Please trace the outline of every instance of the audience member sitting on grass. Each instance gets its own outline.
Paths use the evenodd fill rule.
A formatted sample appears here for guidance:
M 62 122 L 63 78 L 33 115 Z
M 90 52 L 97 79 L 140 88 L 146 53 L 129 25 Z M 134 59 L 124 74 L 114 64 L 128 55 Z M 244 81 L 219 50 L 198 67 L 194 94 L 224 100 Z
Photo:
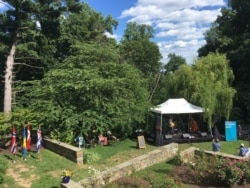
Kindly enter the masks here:
M 108 139 L 111 140 L 118 140 L 120 139 L 116 139 L 118 138 L 112 134 L 111 131 L 107 131 Z
M 85 142 L 84 137 L 83 138 L 82 134 L 79 134 L 74 140 L 75 144 L 80 148 L 81 146 L 82 148 Z
M 213 139 L 212 148 L 214 152 L 219 152 L 220 150 L 221 144 L 220 146 L 219 140 L 220 139 L 217 138 Z
M 105 137 L 101 134 L 98 135 L 99 140 L 99 144 L 103 145 L 107 145 L 108 143 L 107 137 Z
M 239 156 L 245 157 L 249 157 L 250 152 L 249 148 L 246 148 L 243 143 L 241 144 L 240 145 L 240 149 Z

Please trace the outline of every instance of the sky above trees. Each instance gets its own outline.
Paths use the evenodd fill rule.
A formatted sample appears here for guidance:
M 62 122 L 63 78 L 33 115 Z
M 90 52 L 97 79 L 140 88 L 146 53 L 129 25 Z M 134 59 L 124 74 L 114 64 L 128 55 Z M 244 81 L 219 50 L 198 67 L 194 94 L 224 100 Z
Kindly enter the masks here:
M 100 12 L 105 16 L 109 14 L 116 19 L 119 23 L 117 30 L 114 33 L 113 37 L 120 41 L 127 23 L 132 21 L 141 24 L 147 24 L 152 26 L 156 30 L 154 40 L 160 48 L 160 51 L 163 57 L 162 62 L 165 63 L 168 61 L 168 53 L 174 53 L 185 58 L 189 64 L 193 63 L 193 59 L 197 56 L 197 51 L 201 46 L 205 44 L 203 33 L 207 31 L 220 13 L 221 7 L 227 6 L 228 0 L 191 0 L 187 1 L 165 0 L 158 1 L 152 0 L 128 0 L 124 1 L 104 0 L 99 1 L 95 0 L 83 0 L 86 2 L 94 9 L 98 12 Z M 3 10 L 5 3 L 1 0 L 0 1 L 0 11 Z
M 197 51 L 201 46 L 205 44 L 203 33 L 210 28 L 212 22 L 214 22 L 218 15 L 220 15 L 220 8 L 227 6 L 227 0 L 191 0 L 187 1 L 165 0 L 158 1 L 154 0 L 128 0 L 124 1 L 104 0 L 99 1 L 93 0 L 86 0 L 87 3 L 98 12 L 102 12 L 104 16 L 110 14 L 119 21 L 118 29 L 114 33 L 114 37 L 119 41 L 123 34 L 126 23 L 131 21 L 136 22 L 139 24 L 150 24 L 156 31 L 154 40 L 155 40 L 160 48 L 163 58 L 162 62 L 166 64 L 169 53 L 175 53 L 184 57 L 188 63 L 193 63 L 193 59 L 197 56 Z

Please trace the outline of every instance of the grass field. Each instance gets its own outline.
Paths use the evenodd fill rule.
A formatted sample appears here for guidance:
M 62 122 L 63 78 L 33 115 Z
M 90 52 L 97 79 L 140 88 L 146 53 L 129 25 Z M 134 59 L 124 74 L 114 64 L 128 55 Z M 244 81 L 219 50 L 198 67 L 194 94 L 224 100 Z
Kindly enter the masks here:
M 41 154 L 41 160 L 37 160 L 37 154 L 32 151 L 26 161 L 21 160 L 21 153 L 18 153 L 16 157 L 16 163 L 12 163 L 12 159 L 13 157 L 11 153 L 4 154 L 0 154 L 0 158 L 8 163 L 8 169 L 3 183 L 0 187 L 9 188 L 15 187 L 16 188 L 60 188 L 61 177 L 63 169 L 70 169 L 73 173 L 72 178 L 74 181 L 78 181 L 89 176 L 88 169 L 89 166 L 99 170 L 103 170 L 148 152 L 157 148 L 156 146 L 149 145 L 144 149 L 137 149 L 136 145 L 136 141 L 127 139 L 123 141 L 118 141 L 111 146 L 97 146 L 96 148 L 86 149 L 82 149 L 88 153 L 96 155 L 96 161 L 89 164 L 78 165 L 46 149 L 42 149 Z M 153 166 L 139 172 L 137 172 L 132 176 L 145 177 L 149 176 L 156 181 L 161 181 L 166 179 L 166 175 L 174 166 L 169 163 L 165 162 Z M 247 147 L 249 142 L 241 140 L 231 142 L 221 142 L 221 152 L 236 155 L 238 154 L 240 143 L 244 143 Z M 179 149 L 183 150 L 191 146 L 199 148 L 203 150 L 211 150 L 211 142 L 206 142 L 202 143 L 184 144 L 179 144 Z

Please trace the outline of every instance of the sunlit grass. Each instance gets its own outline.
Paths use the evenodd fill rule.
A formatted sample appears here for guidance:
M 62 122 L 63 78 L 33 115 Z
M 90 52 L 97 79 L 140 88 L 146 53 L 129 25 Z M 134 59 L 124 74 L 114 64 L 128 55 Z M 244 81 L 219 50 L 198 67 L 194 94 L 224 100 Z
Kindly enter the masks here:
M 5 178 L 4 184 L 0 185 L 3 187 L 13 187 L 17 188 L 26 187 L 22 185 L 29 182 L 31 188 L 38 188 L 42 187 L 59 188 L 60 186 L 62 171 L 64 169 L 68 169 L 73 172 L 72 179 L 75 181 L 79 181 L 89 176 L 88 171 L 88 167 L 90 166 L 97 169 L 102 170 L 109 168 L 158 148 L 155 146 L 147 144 L 145 149 L 137 149 L 136 140 L 127 139 L 123 141 L 118 141 L 110 146 L 98 146 L 95 148 L 85 149 L 84 147 L 83 151 L 93 152 L 99 155 L 100 159 L 90 164 L 77 165 L 77 164 L 66 159 L 66 158 L 56 154 L 46 149 L 42 149 L 41 154 L 41 160 L 38 160 L 36 152 L 31 152 L 30 158 L 29 156 L 25 162 L 21 158 L 21 152 L 16 157 L 16 163 L 12 163 L 13 156 L 11 153 L 4 155 L 0 155 L 8 164 L 9 169 L 12 169 L 14 174 L 7 174 Z M 151 181 L 158 181 L 165 180 L 168 174 L 174 167 L 171 163 L 163 162 L 135 173 L 132 175 L 145 178 L 150 177 Z M 239 140 L 231 142 L 221 141 L 221 152 L 236 155 L 238 155 L 239 147 L 240 143 L 244 143 L 248 147 L 248 141 Z M 183 150 L 192 146 L 205 150 L 211 150 L 212 148 L 211 142 L 201 142 L 203 143 L 179 144 L 179 151 Z M 12 177 L 16 175 L 16 179 Z

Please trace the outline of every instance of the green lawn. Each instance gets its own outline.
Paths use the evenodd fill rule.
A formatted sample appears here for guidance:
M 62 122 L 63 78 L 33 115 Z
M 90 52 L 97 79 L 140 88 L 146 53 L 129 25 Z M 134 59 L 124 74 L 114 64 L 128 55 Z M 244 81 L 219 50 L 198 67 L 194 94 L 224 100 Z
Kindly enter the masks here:
M 168 175 L 174 167 L 172 161 L 166 161 L 168 162 L 163 162 L 134 173 L 133 177 L 148 179 L 153 185 L 155 181 L 159 185 L 164 185 L 164 182 L 166 182 L 167 173 Z M 239 147 L 240 143 L 244 143 L 247 148 L 249 145 L 248 141 L 242 140 L 237 140 L 239 141 L 228 142 L 222 141 L 221 144 L 221 152 L 230 154 L 234 155 L 238 155 L 239 151 Z M 181 151 L 191 146 L 196 147 L 202 150 L 212 150 L 212 143 L 210 142 L 203 142 L 201 143 L 183 144 L 179 144 L 179 150 Z M 181 186 L 184 187 L 186 186 Z
M 97 146 L 96 148 L 86 149 L 82 149 L 87 152 L 94 154 L 100 158 L 98 160 L 90 164 L 78 165 L 46 149 L 42 149 L 41 153 L 42 159 L 37 161 L 37 154 L 32 152 L 30 157 L 25 161 L 21 160 L 21 155 L 19 152 L 16 157 L 16 163 L 12 163 L 12 154 L 1 154 L 0 159 L 5 160 L 8 164 L 8 169 L 6 177 L 5 175 L 5 180 L 1 187 L 13 187 L 18 188 L 25 187 L 38 188 L 42 187 L 59 188 L 63 169 L 70 169 L 73 173 L 72 178 L 74 181 L 78 181 L 89 176 L 88 171 L 88 167 L 90 166 L 96 169 L 103 170 L 111 167 L 128 160 L 148 152 L 157 148 L 157 147 L 148 144 L 145 149 L 136 149 L 136 141 L 127 139 L 123 141 L 118 141 L 111 146 Z M 163 178 L 166 178 L 166 174 L 174 167 L 169 163 L 164 162 L 153 166 L 139 172 L 135 173 L 135 176 L 144 177 L 149 176 L 155 178 L 155 181 L 159 181 Z M 238 153 L 240 143 L 244 143 L 247 147 L 249 142 L 240 140 L 233 142 L 221 142 L 221 152 L 237 155 Z M 202 143 L 184 144 L 179 144 L 179 149 L 183 150 L 191 146 L 197 147 L 204 150 L 211 150 L 211 142 L 206 142 Z

